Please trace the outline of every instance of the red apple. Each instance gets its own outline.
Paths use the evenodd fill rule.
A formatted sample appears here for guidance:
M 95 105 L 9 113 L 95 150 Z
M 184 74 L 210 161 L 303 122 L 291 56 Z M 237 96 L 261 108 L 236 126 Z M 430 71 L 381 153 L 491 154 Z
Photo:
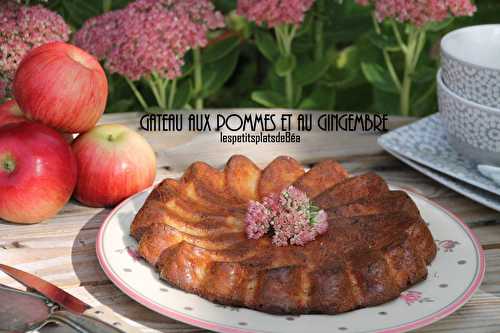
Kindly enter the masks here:
M 0 127 L 12 123 L 17 123 L 25 121 L 29 121 L 24 115 L 15 100 L 11 99 L 6 102 L 0 106 Z M 60 132 L 64 139 L 70 144 L 71 144 L 75 136 L 71 133 L 68 133 Z
M 76 162 L 69 145 L 58 132 L 41 124 L 32 122 L 22 122 L 15 124 L 10 124 L 0 128 L 0 218 L 17 223 L 37 223 L 56 215 L 70 198 L 76 184 L 77 173 Z
M 86 133 L 79 136 L 72 145 L 77 162 L 79 176 L 74 195 L 77 200 L 86 205 L 94 207 L 106 207 L 115 205 L 130 196 L 152 185 L 156 175 L 156 159 L 153 149 L 143 137 L 134 131 L 122 125 L 112 124 L 98 126 Z
M 72 45 L 60 42 L 51 42 L 43 45 L 30 51 L 22 60 L 17 70 L 13 84 L 14 96 L 21 109 L 29 119 L 35 120 L 64 132 L 73 133 L 79 133 L 87 131 L 94 127 L 104 111 L 108 92 L 108 85 L 105 73 L 99 63 L 94 57 L 82 50 Z
M 8 100 L 0 106 L 0 127 L 12 123 L 17 123 L 25 121 L 26 119 L 20 109 L 15 100 Z

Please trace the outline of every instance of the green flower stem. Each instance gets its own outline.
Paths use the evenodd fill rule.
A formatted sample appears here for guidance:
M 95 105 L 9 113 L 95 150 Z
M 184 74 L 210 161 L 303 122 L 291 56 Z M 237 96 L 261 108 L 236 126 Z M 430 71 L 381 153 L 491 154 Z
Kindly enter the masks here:
M 154 84 L 155 84 L 160 100 L 159 98 L 158 104 L 164 109 L 168 108 L 167 107 L 166 94 L 166 89 L 168 85 L 169 81 L 166 79 L 162 78 L 155 72 L 153 72 Z
M 294 25 L 282 25 L 275 28 L 275 31 L 279 48 L 282 55 L 288 57 L 292 55 L 292 43 L 296 33 L 297 27 Z M 285 75 L 285 84 L 287 105 L 289 108 L 293 108 L 295 99 L 294 84 L 292 70 Z
M 383 55 L 386 66 L 389 72 L 391 78 L 396 87 L 401 94 L 402 88 L 402 87 L 401 83 L 391 59 L 389 52 L 384 48 L 383 51 Z M 381 35 L 382 33 L 380 26 L 376 19 L 375 15 L 372 15 L 372 18 L 375 30 L 378 35 Z M 400 44 L 400 45 L 405 47 L 404 44 Z
M 165 109 L 166 107 L 163 94 L 162 93 L 161 84 L 158 84 L 157 79 L 156 81 L 153 75 L 150 78 L 146 79 L 151 89 L 156 100 L 157 104 L 160 108 Z
M 156 76 L 156 83 L 159 91 L 162 104 L 164 109 L 169 109 L 167 103 L 167 96 L 166 98 L 167 91 L 167 87 L 169 83 L 169 80 L 165 78 L 162 78 L 158 76 Z
M 400 96 L 400 107 L 402 115 L 407 116 L 411 113 L 410 97 L 411 99 L 412 73 L 413 55 L 415 51 L 417 41 L 415 31 L 414 29 L 410 29 L 408 37 L 407 52 L 405 52 L 405 61 L 403 78 L 402 89 Z
M 393 31 L 394 34 L 397 40 L 400 47 L 405 54 L 407 51 L 407 47 L 403 41 L 401 34 L 397 25 L 396 21 L 392 20 L 391 19 L 391 24 Z
M 426 37 L 425 30 L 412 27 L 411 26 L 408 35 L 407 50 L 405 53 L 405 66 L 403 78 L 402 89 L 400 97 L 400 101 L 401 113 L 406 116 L 411 115 L 411 92 L 413 77 L 417 65 L 422 51 L 425 45 Z
M 102 9 L 103 13 L 110 11 L 112 8 L 112 0 L 103 0 L 102 3 Z
M 426 34 L 425 30 L 418 30 L 418 37 L 417 46 L 414 58 L 413 67 L 415 69 L 417 67 L 420 56 L 425 46 L 426 40 Z
M 284 54 L 285 52 L 285 50 L 283 44 L 283 40 L 284 38 L 283 33 L 281 27 L 275 27 L 274 31 L 277 42 L 278 47 L 280 54 Z
M 390 23 L 395 37 L 404 56 L 404 70 L 402 79 L 399 78 L 387 49 L 383 50 L 384 59 L 391 78 L 400 93 L 400 106 L 401 114 L 406 116 L 411 115 L 411 94 L 413 77 L 421 55 L 426 43 L 426 33 L 424 29 L 417 28 L 413 26 L 409 26 L 409 30 L 406 43 L 404 42 L 396 21 L 391 21 Z M 375 32 L 380 35 L 383 33 L 374 15 L 373 20 Z
M 146 81 L 148 84 L 154 96 L 157 103 L 157 105 L 161 107 L 160 98 L 157 90 L 152 78 L 147 78 Z
M 294 104 L 294 90 L 292 73 L 288 73 L 285 78 L 286 90 L 286 94 L 287 104 L 289 108 L 293 108 Z
M 167 95 L 167 88 L 171 81 L 166 78 L 164 78 L 157 74 L 158 73 L 153 72 L 150 77 L 146 79 L 150 87 L 159 107 L 164 110 L 172 110 L 173 100 L 175 99 L 176 89 L 176 80 L 172 81 L 172 84 L 168 93 L 168 98 Z
M 130 79 L 125 77 L 126 82 L 127 82 L 134 94 L 137 99 L 141 105 L 144 110 L 148 110 L 148 106 L 144 99 L 142 95 L 134 84 Z
M 434 81 L 430 84 L 429 88 L 412 104 L 415 106 L 419 105 L 425 102 L 425 100 L 429 98 L 436 90 L 436 82 Z
M 324 22 L 322 17 L 325 11 L 325 4 L 324 0 L 317 0 L 316 5 L 315 36 L 315 51 L 314 56 L 316 61 L 320 61 L 324 55 Z
M 195 102 L 195 109 L 199 110 L 203 109 L 204 103 L 202 95 L 203 91 L 202 65 L 201 60 L 201 52 L 199 48 L 193 49 L 194 71 L 194 92 L 196 97 Z
M 168 102 L 168 109 L 171 110 L 173 109 L 173 103 L 174 103 L 177 86 L 177 79 L 174 79 L 170 87 Z

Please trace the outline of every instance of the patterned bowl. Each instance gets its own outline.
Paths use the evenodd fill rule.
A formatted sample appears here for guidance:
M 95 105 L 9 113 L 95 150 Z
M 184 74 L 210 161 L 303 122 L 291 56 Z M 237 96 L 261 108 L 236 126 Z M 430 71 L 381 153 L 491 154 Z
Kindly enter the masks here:
M 500 166 L 500 109 L 484 106 L 467 100 L 454 93 L 444 84 L 442 76 L 442 69 L 437 73 L 438 90 L 439 110 L 447 131 L 448 140 L 451 146 L 457 151 L 463 155 L 479 163 Z
M 475 102 L 479 104 L 496 108 L 500 108 L 500 25 L 477 25 L 456 30 L 448 34 L 442 39 L 441 44 L 442 78 L 447 87 L 456 94 L 468 100 Z

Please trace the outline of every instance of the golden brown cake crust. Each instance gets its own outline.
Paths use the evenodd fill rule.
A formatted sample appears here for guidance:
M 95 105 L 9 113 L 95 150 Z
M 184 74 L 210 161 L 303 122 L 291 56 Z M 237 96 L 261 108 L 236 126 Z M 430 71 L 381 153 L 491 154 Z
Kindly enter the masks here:
M 428 265 L 436 255 L 435 243 L 415 204 L 404 191 L 390 191 L 385 181 L 373 173 L 351 177 L 339 163 L 331 160 L 320 162 L 307 172 L 298 162 L 289 157 L 278 157 L 262 170 L 246 157 L 237 154 L 230 159 L 223 170 L 217 170 L 202 162 L 196 162 L 190 166 L 180 180 L 166 179 L 154 189 L 132 223 L 131 235 L 139 241 L 139 252 L 143 258 L 158 269 L 162 278 L 174 286 L 221 304 L 240 306 L 272 313 L 289 314 L 316 313 L 334 314 L 383 303 L 398 297 L 403 290 L 426 278 Z M 267 195 L 278 192 L 291 184 L 308 194 L 315 204 L 327 211 L 329 223 L 327 232 L 304 246 L 275 247 L 268 236 L 255 240 L 246 239 L 244 220 L 247 204 L 252 200 L 260 200 Z

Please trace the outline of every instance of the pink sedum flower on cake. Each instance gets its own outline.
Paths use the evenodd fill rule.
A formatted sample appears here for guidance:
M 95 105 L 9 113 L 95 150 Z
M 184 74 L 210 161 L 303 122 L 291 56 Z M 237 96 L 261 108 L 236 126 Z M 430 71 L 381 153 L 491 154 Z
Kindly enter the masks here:
M 0 6 L 0 98 L 9 97 L 13 79 L 18 66 L 25 54 L 32 49 L 49 42 L 58 41 L 66 41 L 69 39 L 70 29 L 61 16 L 47 9 L 40 5 L 32 6 L 24 6 L 11 1 L 1 1 Z
M 246 216 L 245 220 L 246 224 L 246 234 L 249 239 L 258 239 L 264 236 L 269 230 L 271 221 L 274 217 L 270 209 L 269 209 L 264 205 L 256 201 L 252 201 L 249 205 Z
M 476 10 L 476 6 L 469 0 L 356 0 L 358 4 L 365 5 L 373 5 L 375 9 L 375 14 L 379 22 L 392 17 L 400 22 L 408 22 L 420 27 L 432 22 L 440 22 L 445 20 L 451 16 L 472 16 Z
M 327 216 L 326 212 L 313 205 L 305 193 L 292 186 L 290 186 L 278 194 L 274 194 L 264 198 L 262 203 L 254 201 L 249 204 L 245 220 L 247 237 L 250 239 L 258 239 L 262 237 L 267 233 L 272 232 L 272 241 L 275 246 L 297 245 L 304 245 L 309 242 L 314 240 L 317 236 L 326 232 L 328 228 Z
M 313 4 L 315 0 L 238 0 L 238 14 L 247 18 L 248 20 L 253 21 L 260 25 L 267 22 L 268 27 L 273 27 L 285 24 L 289 24 L 300 25 L 304 19 L 305 14 Z
M 207 0 L 137 0 L 120 10 L 114 11 L 89 19 L 75 37 L 75 43 L 100 59 L 105 59 L 105 66 L 112 73 L 118 73 L 134 81 L 144 76 L 154 73 L 172 80 L 180 76 L 183 63 L 183 57 L 188 50 L 207 45 L 207 31 L 225 26 L 223 15 L 215 9 L 212 3 Z

